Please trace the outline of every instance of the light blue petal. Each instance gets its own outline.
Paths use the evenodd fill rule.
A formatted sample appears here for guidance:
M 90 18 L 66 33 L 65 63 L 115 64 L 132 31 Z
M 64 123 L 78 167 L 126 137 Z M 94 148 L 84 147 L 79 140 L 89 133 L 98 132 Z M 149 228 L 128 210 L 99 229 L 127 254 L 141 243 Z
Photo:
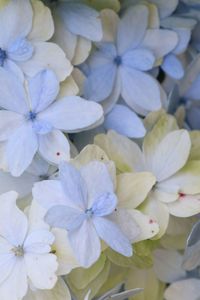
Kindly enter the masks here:
M 161 18 L 166 18 L 166 17 L 171 15 L 175 10 L 177 6 L 179 1 L 177 0 L 150 0 L 150 2 L 154 3 L 158 8 L 159 9 L 159 13 Z
M 102 37 L 103 33 L 102 32 L 102 28 L 98 12 L 97 12 L 93 9 L 85 5 L 78 3 L 74 3 L 70 2 L 72 3 L 60 3 L 59 8 L 59 13 L 63 22 L 64 22 L 68 30 L 77 35 L 79 35 L 93 41 L 100 41 Z
M 131 50 L 125 53 L 123 57 L 123 64 L 129 67 L 143 71 L 145 71 L 149 70 L 153 68 L 155 62 L 155 58 L 152 52 L 146 49 L 141 49 L 143 48 L 139 49 Z
M 20 127 L 13 133 L 8 141 L 6 149 L 6 155 L 8 163 L 9 169 L 9 170 L 13 176 L 20 176 L 28 167 L 31 163 L 36 152 L 37 152 L 38 148 L 38 143 L 36 135 L 33 130 L 31 124 L 26 123 Z
M 108 215 L 112 213 L 116 207 L 117 205 L 117 198 L 115 194 L 107 192 L 99 196 L 94 202 L 92 206 L 92 210 L 95 216 L 99 216 L 99 217 Z
M 84 84 L 84 94 L 85 98 L 93 101 L 100 102 L 106 99 L 111 93 L 113 88 L 117 70 L 116 66 L 112 63 L 103 66 L 96 69 L 92 70 L 89 76 L 86 80 Z
M 152 111 L 161 109 L 161 98 L 159 84 L 154 78 L 147 74 L 140 71 L 134 70 L 130 68 L 124 67 L 121 69 L 122 85 L 122 96 L 125 101 L 128 105 L 134 109 L 134 104 L 142 108 L 147 111 Z
M 122 18 L 119 24 L 118 29 L 117 40 L 117 44 L 118 54 L 120 55 L 124 53 L 126 51 L 130 49 L 136 48 L 143 38 L 148 24 L 148 9 L 146 6 L 142 5 L 138 5 L 130 8 L 125 14 Z
M 44 121 L 36 120 L 32 123 L 34 124 L 32 125 L 35 132 L 37 134 L 43 135 L 48 133 L 52 131 L 53 130 L 53 126 L 48 122 Z
M 58 94 L 59 90 L 59 83 L 56 76 L 54 72 L 50 70 L 45 70 L 41 72 L 40 72 L 35 76 L 29 80 L 29 89 L 32 105 L 31 110 L 36 111 L 34 112 L 39 112 L 43 110 L 49 106 L 56 98 Z
M 106 218 L 102 217 L 94 217 L 93 220 L 94 225 L 97 232 L 101 239 L 105 241 L 107 245 L 109 245 L 112 249 L 121 254 L 128 257 L 132 256 L 132 248 L 131 244 L 128 239 L 122 232 L 118 226 L 114 223 Z
M 32 45 L 27 39 L 23 38 L 19 38 L 10 45 L 7 51 L 7 55 L 9 59 L 19 62 L 25 61 L 31 58 L 33 54 L 34 49 Z
M 83 178 L 80 173 L 75 167 L 68 163 L 64 162 L 61 162 L 59 166 L 59 177 L 61 181 L 62 186 L 65 192 L 65 193 L 71 202 L 77 207 L 84 210 L 87 208 L 87 188 Z
M 162 69 L 171 77 L 175 79 L 181 79 L 184 75 L 184 70 L 180 60 L 174 55 L 172 54 L 170 54 L 165 57 L 162 65 Z
M 79 262 L 81 266 L 85 267 L 86 268 L 90 267 L 93 263 L 97 261 L 101 253 L 101 247 L 100 240 L 98 236 L 94 226 L 91 219 L 89 218 L 84 221 L 82 225 L 78 229 L 68 233 L 68 237 L 73 251 L 73 253 Z
M 192 82 L 190 87 L 187 92 L 186 92 L 184 96 L 187 98 L 191 99 L 192 100 L 198 100 L 200 99 L 199 95 L 200 97 L 200 74 L 198 74 L 194 80 Z M 191 71 L 190 73 L 192 73 L 192 68 Z M 189 76 L 188 79 L 186 80 L 189 80 Z M 196 66 L 198 66 L 197 64 Z M 199 71 L 199 68 L 198 69 Z
M 170 17 L 162 21 L 162 26 L 168 29 L 172 29 L 173 30 L 177 33 L 178 37 L 178 43 L 174 50 L 173 48 L 173 53 L 177 54 L 181 54 L 187 49 L 191 36 L 191 31 L 194 27 L 196 23 L 196 21 L 191 19 L 187 19 L 179 17 Z
M 112 129 L 116 131 L 120 134 L 124 135 L 131 138 L 135 137 L 136 138 L 140 138 L 144 136 L 146 132 L 145 128 L 142 122 L 138 116 L 131 110 L 127 107 L 123 105 L 116 105 L 113 109 L 106 117 L 104 125 L 107 130 Z
M 99 50 L 94 52 L 90 57 L 87 63 L 91 69 L 92 70 L 94 69 L 110 63 L 113 62 L 114 58 L 117 56 L 117 52 L 114 44 L 110 43 L 101 43 L 99 47 Z
M 5 109 L 8 110 L 23 114 L 28 112 L 28 107 L 26 103 L 26 97 L 23 85 L 20 79 L 10 72 L 5 70 L 2 68 L 0 68 L 0 107 Z
M 81 226 L 87 216 L 84 213 L 77 209 L 62 205 L 56 205 L 49 209 L 45 216 L 45 222 L 46 222 L 52 227 L 62 228 L 71 231 L 75 230 Z

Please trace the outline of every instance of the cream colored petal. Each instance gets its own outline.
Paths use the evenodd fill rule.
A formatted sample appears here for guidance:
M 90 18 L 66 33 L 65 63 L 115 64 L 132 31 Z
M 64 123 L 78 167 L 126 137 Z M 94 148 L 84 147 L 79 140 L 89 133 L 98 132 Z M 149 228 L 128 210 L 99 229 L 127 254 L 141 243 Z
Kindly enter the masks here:
M 127 173 L 119 174 L 117 177 L 117 188 L 116 192 L 119 200 L 119 207 L 128 208 L 132 209 L 138 207 L 145 199 L 152 188 L 156 181 L 156 180 L 152 173 L 142 172 L 140 173 Z
M 102 22 L 103 32 L 103 39 L 101 39 L 105 42 L 114 42 L 116 38 L 119 19 L 118 15 L 112 10 L 109 9 L 105 9 L 101 11 L 100 16 Z
M 49 40 L 52 36 L 54 32 L 54 24 L 50 9 L 46 6 L 40 1 L 36 0 L 32 0 L 33 14 L 32 29 L 28 36 L 28 39 L 36 42 Z

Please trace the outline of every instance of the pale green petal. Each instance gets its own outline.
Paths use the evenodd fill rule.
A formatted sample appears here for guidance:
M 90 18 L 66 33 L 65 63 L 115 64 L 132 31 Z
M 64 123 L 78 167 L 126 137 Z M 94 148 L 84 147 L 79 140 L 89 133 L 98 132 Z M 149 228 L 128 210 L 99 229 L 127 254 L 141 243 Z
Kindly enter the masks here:
M 120 10 L 120 4 L 119 0 L 87 0 L 88 5 L 89 5 L 98 10 L 107 9 L 105 8 L 111 9 L 117 12 Z
M 186 163 L 189 156 L 190 149 L 191 145 L 189 134 L 186 130 L 177 130 L 167 134 L 161 141 L 157 146 L 154 153 L 149 153 L 145 155 L 147 167 L 156 177 L 158 182 L 162 181 L 168 178 L 173 175 L 183 167 Z M 148 144 L 148 148 L 152 146 Z M 156 136 L 153 138 L 156 139 Z
M 141 171 L 144 170 L 143 156 L 141 151 L 138 145 L 124 136 L 120 135 L 113 131 L 108 131 L 107 135 L 103 134 L 100 134 L 95 137 L 94 142 L 105 151 L 109 158 L 115 162 L 117 169 L 118 169 L 123 172 L 137 171 Z
M 190 132 L 189 132 L 192 145 L 191 146 L 191 150 L 189 158 L 189 160 L 200 160 L 200 131 L 192 131 Z
M 151 165 L 152 159 L 153 158 L 158 146 L 165 136 L 170 132 L 174 130 L 178 129 L 177 126 L 175 118 L 169 115 L 163 113 L 163 111 L 162 110 L 157 112 L 149 114 L 146 119 L 145 122 L 145 127 L 152 130 L 145 136 L 143 145 L 143 149 L 147 165 Z
M 148 2 L 149 16 L 149 25 L 148 27 L 152 29 L 158 29 L 160 26 L 160 20 L 158 10 L 156 6 L 156 5 L 149 3 Z
M 77 268 L 75 269 L 69 274 L 68 279 L 73 285 L 75 287 L 78 289 L 83 289 L 87 287 L 90 283 L 91 282 L 101 273 L 104 268 L 106 260 L 106 256 L 103 254 L 102 254 L 99 260 L 91 267 L 87 269 L 81 268 Z
M 90 300 L 95 297 L 98 292 L 103 285 L 107 280 L 109 275 L 110 267 L 111 263 L 107 260 L 103 269 L 94 280 L 90 282 L 88 286 L 86 286 L 83 290 L 75 288 L 72 283 L 68 280 L 69 286 L 76 298 L 80 300 L 84 300 L 85 297 L 89 291 L 90 289 L 91 291 L 89 295 L 89 300 Z
M 162 297 L 161 297 L 163 290 L 164 285 L 157 279 L 153 269 L 142 270 L 140 269 L 134 268 L 136 269 L 131 270 L 128 275 L 127 278 L 128 278 L 125 287 L 127 289 L 135 288 L 137 287 L 144 288 L 144 292 L 142 292 L 134 297 L 133 299 L 136 300 L 159 300 L 164 298 Z
M 156 187 L 152 192 L 156 200 L 161 201 L 165 203 L 168 203 L 176 201 L 179 196 L 178 191 L 180 190 L 176 190 L 174 191 L 169 188 L 169 190 L 165 189 L 163 192 L 162 188 L 162 182 L 161 184 L 161 188 L 159 184 L 158 183 Z
M 140 173 L 127 173 L 119 174 L 117 177 L 117 188 L 116 192 L 119 200 L 119 204 L 118 202 L 119 207 L 128 208 L 135 208 L 139 206 L 145 199 L 152 188 L 156 181 L 155 177 L 150 173 L 146 172 L 142 172 Z

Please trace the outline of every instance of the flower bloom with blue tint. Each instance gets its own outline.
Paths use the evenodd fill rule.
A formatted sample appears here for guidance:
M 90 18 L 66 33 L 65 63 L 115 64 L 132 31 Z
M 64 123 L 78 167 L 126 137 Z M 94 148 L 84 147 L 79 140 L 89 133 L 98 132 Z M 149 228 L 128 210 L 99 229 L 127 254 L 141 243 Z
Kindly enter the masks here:
M 38 152 L 46 160 L 54 164 L 58 163 L 62 160 L 68 160 L 70 157 L 70 148 L 69 143 L 66 137 L 62 132 L 78 132 L 89 127 L 102 119 L 103 113 L 101 106 L 92 102 L 88 102 L 81 98 L 74 96 L 62 98 L 61 100 L 55 101 L 59 91 L 59 83 L 54 73 L 50 70 L 45 70 L 39 73 L 34 77 L 25 82 L 24 84 L 13 75 L 3 69 L 0 69 L 0 105 L 2 109 L 0 112 L 0 141 L 6 143 L 5 150 L 5 155 L 9 170 L 13 176 L 19 176 L 28 168 L 32 161 L 34 156 Z

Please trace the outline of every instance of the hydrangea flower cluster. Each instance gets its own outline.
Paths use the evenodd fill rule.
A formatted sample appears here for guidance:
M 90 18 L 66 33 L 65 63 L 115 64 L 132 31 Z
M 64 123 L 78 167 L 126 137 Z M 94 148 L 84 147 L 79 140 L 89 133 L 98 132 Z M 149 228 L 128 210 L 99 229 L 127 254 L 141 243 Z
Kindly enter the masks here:
M 0 300 L 128 300 L 196 300 L 200 298 L 200 98 L 200 2 L 196 0 L 115 0 L 0 0 Z

